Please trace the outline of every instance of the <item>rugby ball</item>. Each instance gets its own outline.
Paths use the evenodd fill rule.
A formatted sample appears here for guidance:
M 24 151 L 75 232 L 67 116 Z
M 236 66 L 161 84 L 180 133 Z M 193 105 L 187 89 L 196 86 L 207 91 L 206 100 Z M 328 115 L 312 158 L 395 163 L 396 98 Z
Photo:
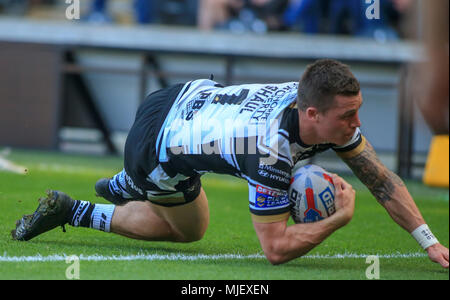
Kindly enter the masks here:
M 322 168 L 316 165 L 306 165 L 295 171 L 291 179 L 291 183 L 288 191 L 291 208 L 291 215 L 295 223 L 307 223 L 319 221 L 332 215 L 335 211 L 335 205 L 334 201 L 335 197 L 335 189 L 331 174 L 326 171 Z

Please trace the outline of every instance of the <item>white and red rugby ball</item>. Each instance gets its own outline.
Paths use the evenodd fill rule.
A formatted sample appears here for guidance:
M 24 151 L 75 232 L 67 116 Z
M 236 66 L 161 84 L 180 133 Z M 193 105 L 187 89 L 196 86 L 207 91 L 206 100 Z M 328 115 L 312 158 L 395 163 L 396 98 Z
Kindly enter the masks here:
M 291 205 L 291 215 L 295 223 L 307 223 L 319 221 L 332 215 L 335 211 L 335 205 L 334 201 L 335 197 L 335 189 L 331 174 L 329 173 L 319 166 L 310 164 L 302 167 L 295 171 L 291 179 L 291 183 L 289 189 L 289 198 Z

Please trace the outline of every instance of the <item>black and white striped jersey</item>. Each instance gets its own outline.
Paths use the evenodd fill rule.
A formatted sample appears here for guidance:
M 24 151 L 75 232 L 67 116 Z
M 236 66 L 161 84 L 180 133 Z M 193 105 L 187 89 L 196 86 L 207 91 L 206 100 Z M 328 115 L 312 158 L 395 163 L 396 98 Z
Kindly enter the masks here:
M 339 148 L 332 144 L 306 145 L 300 140 L 299 131 L 298 113 L 294 106 L 297 95 L 298 83 L 292 82 L 277 84 L 249 84 L 224 87 L 212 80 L 195 80 L 185 84 L 171 108 L 158 135 L 156 150 L 158 159 L 162 167 L 157 173 L 149 174 L 150 179 L 154 182 L 158 180 L 158 174 L 163 173 L 165 177 L 189 177 L 208 172 L 233 175 L 247 180 L 249 188 L 249 205 L 253 218 L 260 222 L 270 222 L 285 219 L 289 214 L 289 201 L 287 192 L 290 182 L 292 170 L 297 161 L 310 157 L 319 152 L 332 148 L 339 152 L 347 152 L 355 149 L 364 141 L 358 129 L 349 143 Z

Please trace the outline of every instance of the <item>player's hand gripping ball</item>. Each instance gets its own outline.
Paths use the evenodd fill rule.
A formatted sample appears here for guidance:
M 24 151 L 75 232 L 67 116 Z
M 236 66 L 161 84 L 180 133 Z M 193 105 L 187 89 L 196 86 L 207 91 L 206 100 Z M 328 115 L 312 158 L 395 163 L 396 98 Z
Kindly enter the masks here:
M 289 188 L 289 197 L 291 205 L 291 215 L 295 223 L 307 223 L 319 221 L 332 215 L 335 211 L 335 189 L 331 174 L 327 172 L 322 168 L 316 165 L 307 165 L 298 169 L 293 175 L 291 180 L 291 184 Z

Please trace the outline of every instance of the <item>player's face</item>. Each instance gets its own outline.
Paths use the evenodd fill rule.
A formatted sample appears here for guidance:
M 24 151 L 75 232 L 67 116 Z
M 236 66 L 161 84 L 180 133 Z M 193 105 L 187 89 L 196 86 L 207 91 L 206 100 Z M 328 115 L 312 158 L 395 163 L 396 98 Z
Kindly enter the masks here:
M 362 104 L 362 97 L 360 92 L 357 96 L 335 96 L 334 105 L 324 113 L 319 113 L 318 131 L 320 136 L 329 143 L 333 143 L 339 145 L 343 145 L 350 141 L 354 134 L 356 129 L 362 125 L 359 118 L 359 110 Z

